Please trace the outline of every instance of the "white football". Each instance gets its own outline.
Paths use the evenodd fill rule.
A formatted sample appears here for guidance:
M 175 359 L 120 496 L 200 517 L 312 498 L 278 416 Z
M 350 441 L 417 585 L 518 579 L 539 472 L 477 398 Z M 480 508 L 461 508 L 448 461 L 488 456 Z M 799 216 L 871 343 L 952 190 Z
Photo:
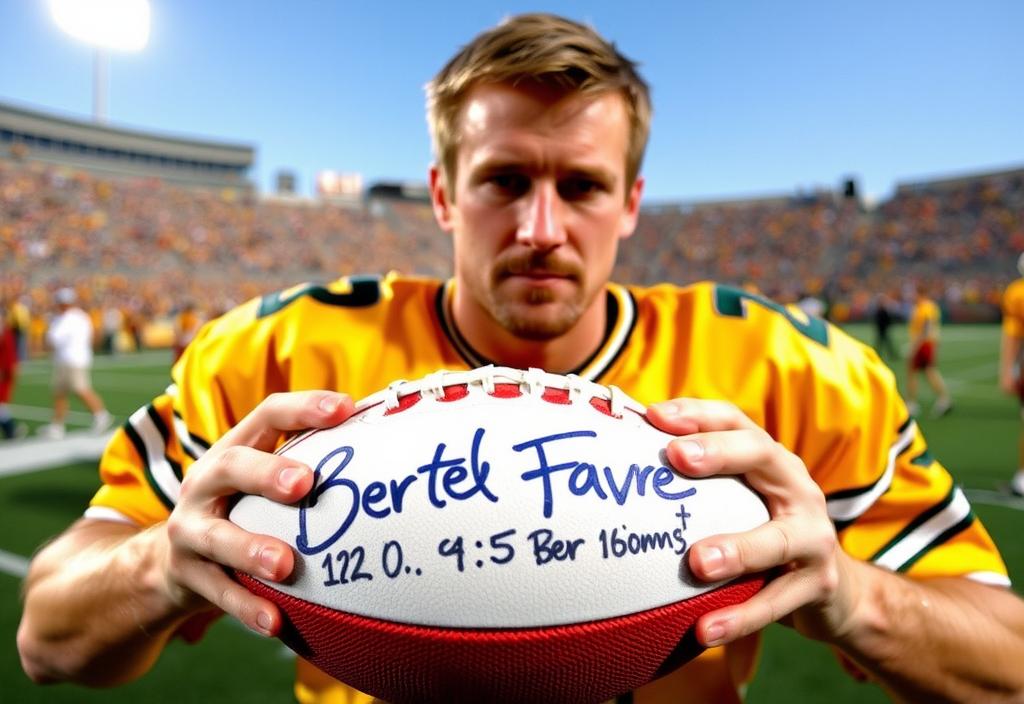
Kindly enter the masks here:
M 639 686 L 699 652 L 693 642 L 682 652 L 693 622 L 705 611 L 750 597 L 763 581 L 747 579 L 736 585 L 699 583 L 685 567 L 688 546 L 709 535 L 747 531 L 769 520 L 763 501 L 740 480 L 729 476 L 690 480 L 671 468 L 664 451 L 671 436 L 649 425 L 642 406 L 621 392 L 571 376 L 489 367 L 467 372 L 438 372 L 415 382 L 398 382 L 358 403 L 356 414 L 339 426 L 298 436 L 278 451 L 315 469 L 314 488 L 299 505 L 282 505 L 258 496 L 245 496 L 230 510 L 231 521 L 252 532 L 274 536 L 294 547 L 297 568 L 283 585 L 238 575 L 250 589 L 279 603 L 290 622 L 284 641 L 321 668 L 364 691 L 392 700 L 501 700 L 596 701 Z M 633 642 L 642 652 L 623 652 Z

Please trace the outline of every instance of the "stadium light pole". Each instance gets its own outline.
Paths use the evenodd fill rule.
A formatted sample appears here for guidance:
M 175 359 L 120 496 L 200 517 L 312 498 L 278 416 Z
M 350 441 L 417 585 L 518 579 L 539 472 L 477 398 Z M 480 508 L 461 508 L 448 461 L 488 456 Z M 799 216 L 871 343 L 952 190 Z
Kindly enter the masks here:
M 93 95 L 93 117 L 97 123 L 107 122 L 107 95 L 109 50 L 128 51 L 139 51 L 148 44 L 151 11 L 148 0 L 48 0 L 51 15 L 58 27 L 69 35 L 94 46 Z

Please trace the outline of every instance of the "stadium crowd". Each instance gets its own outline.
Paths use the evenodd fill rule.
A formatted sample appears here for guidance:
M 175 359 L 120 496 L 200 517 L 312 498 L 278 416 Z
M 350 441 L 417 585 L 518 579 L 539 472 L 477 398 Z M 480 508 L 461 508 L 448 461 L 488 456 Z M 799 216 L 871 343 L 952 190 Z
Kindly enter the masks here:
M 234 190 L 220 192 L 186 189 L 153 179 L 119 180 L 36 163 L 0 160 L 0 269 L 3 298 L 30 311 L 27 339 L 30 354 L 40 350 L 54 290 L 71 285 L 92 317 L 100 349 L 172 343 L 168 338 L 145 339 L 155 320 L 172 331 L 174 316 L 187 308 L 206 319 L 243 300 L 305 280 L 327 280 L 342 274 L 383 272 L 389 268 L 435 276 L 450 274 L 451 244 L 435 224 L 428 204 L 378 199 L 362 207 L 261 197 Z M 826 302 L 835 320 L 867 319 L 880 292 L 905 301 L 914 282 L 923 281 L 954 318 L 996 318 L 1002 290 L 1013 277 L 1016 254 L 1024 250 L 1024 170 L 971 179 L 906 187 L 876 208 L 865 210 L 857 200 L 827 193 L 725 204 L 666 204 L 645 206 L 633 240 L 621 248 L 616 279 L 641 284 L 712 279 L 746 286 L 790 304 L 810 295 Z

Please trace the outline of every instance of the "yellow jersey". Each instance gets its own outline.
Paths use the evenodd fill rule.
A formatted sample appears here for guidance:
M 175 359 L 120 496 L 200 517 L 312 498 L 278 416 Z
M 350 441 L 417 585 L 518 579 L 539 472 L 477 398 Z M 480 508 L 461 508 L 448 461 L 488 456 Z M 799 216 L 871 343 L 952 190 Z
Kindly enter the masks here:
M 738 288 L 703 283 L 683 288 L 667 285 L 645 288 L 607 285 L 607 324 L 603 343 L 575 373 L 601 384 L 616 385 L 644 404 L 683 396 L 730 400 L 802 460 L 827 497 L 828 510 L 844 549 L 853 556 L 911 576 L 965 575 L 988 583 L 1010 585 L 998 551 L 949 473 L 936 462 L 898 393 L 892 373 L 871 350 L 825 322 Z M 454 283 L 390 275 L 382 278 L 345 278 L 323 286 L 306 284 L 248 302 L 204 326 L 172 371 L 173 384 L 150 404 L 134 413 L 111 441 L 99 465 L 103 482 L 85 515 L 149 525 L 165 520 L 178 498 L 183 475 L 206 448 L 272 392 L 331 388 L 361 398 L 400 378 L 415 379 L 440 369 L 463 370 L 489 364 L 458 333 L 450 314 Z M 736 702 L 754 671 L 760 639 L 754 636 L 724 648 L 712 648 L 683 668 L 632 693 L 629 700 L 638 704 L 669 702 Z M 299 660 L 295 696 L 303 703 L 338 704 L 373 700 Z
M 939 306 L 932 300 L 922 297 L 914 306 L 909 323 L 909 332 L 912 343 L 917 344 L 926 341 L 936 342 L 938 339 L 941 320 L 941 312 Z
M 1002 328 L 1004 334 L 1009 337 L 1018 338 L 1024 338 L 1024 277 L 1011 283 L 1004 293 L 1002 303 L 1002 311 L 1003 315 Z

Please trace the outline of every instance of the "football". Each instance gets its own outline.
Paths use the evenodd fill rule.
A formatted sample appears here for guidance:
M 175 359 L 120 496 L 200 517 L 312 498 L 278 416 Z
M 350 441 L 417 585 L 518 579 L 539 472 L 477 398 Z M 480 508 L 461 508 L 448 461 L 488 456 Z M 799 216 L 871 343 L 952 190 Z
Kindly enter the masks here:
M 248 531 L 277 537 L 293 547 L 297 565 L 287 583 L 264 582 L 245 574 L 235 575 L 250 590 L 275 602 L 287 618 L 281 639 L 297 653 L 337 679 L 387 701 L 597 702 L 625 693 L 675 669 L 701 652 L 691 626 L 705 612 L 748 599 L 762 587 L 763 577 L 713 584 L 697 582 L 687 571 L 687 548 L 705 536 L 749 530 L 769 520 L 761 498 L 734 476 L 690 480 L 672 469 L 663 451 L 671 437 L 647 423 L 644 407 L 621 392 L 569 375 L 489 367 L 466 372 L 438 372 L 415 382 L 400 381 L 358 403 L 356 413 L 340 426 L 299 434 L 278 451 L 315 469 L 314 487 L 301 503 L 286 506 L 257 496 L 243 496 L 230 511 L 230 519 Z

